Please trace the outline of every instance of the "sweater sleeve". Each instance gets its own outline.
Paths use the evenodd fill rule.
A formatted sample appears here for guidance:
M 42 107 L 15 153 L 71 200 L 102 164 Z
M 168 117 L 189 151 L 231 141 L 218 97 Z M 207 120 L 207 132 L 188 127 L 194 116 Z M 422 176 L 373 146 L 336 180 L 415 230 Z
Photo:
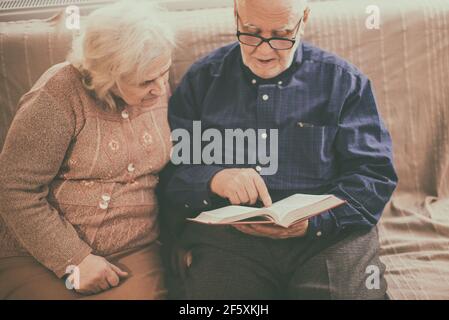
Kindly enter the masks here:
M 11 125 L 0 158 L 0 214 L 9 229 L 20 243 L 34 258 L 61 278 L 66 272 L 66 268 L 70 265 L 78 265 L 92 250 L 78 235 L 73 225 L 62 216 L 47 200 L 49 185 L 57 174 L 76 130 L 76 120 L 75 115 L 68 102 L 57 102 L 48 94 L 42 90 L 24 100 Z

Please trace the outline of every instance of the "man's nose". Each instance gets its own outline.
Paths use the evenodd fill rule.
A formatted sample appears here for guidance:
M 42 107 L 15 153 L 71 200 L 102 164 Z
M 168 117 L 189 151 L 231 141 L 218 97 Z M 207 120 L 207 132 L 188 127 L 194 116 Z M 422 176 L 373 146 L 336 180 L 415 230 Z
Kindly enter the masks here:
M 268 55 L 272 54 L 272 53 L 274 49 L 272 49 L 268 42 L 262 42 L 256 49 L 258 52 L 259 53 L 262 55 L 268 56 Z
M 150 93 L 157 96 L 161 96 L 165 94 L 165 83 L 163 78 L 161 77 L 157 79 L 156 79 L 150 89 Z

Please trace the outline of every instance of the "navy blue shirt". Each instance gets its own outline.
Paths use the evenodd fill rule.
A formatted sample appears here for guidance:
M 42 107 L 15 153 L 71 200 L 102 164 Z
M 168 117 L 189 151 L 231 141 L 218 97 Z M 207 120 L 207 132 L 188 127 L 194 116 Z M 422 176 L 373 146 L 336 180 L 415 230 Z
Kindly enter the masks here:
M 393 166 L 391 139 L 379 115 L 370 81 L 355 67 L 337 56 L 302 42 L 296 51 L 292 65 L 274 79 L 262 79 L 253 74 L 243 63 L 239 44 L 235 43 L 216 50 L 191 66 L 171 98 L 169 104 L 169 122 L 172 130 L 180 128 L 192 131 L 192 121 L 201 121 L 202 130 L 216 128 L 222 132 L 226 129 L 267 129 L 266 141 L 270 141 L 269 129 L 278 129 L 278 171 L 273 175 L 262 175 L 274 202 L 296 193 L 321 194 L 334 194 L 348 203 L 325 212 L 309 220 L 308 237 L 332 237 L 349 228 L 369 228 L 376 224 L 397 183 L 397 177 Z M 209 187 L 210 180 L 220 169 L 234 167 L 253 167 L 260 171 L 261 165 L 257 163 L 231 164 L 203 164 L 179 164 L 170 175 L 164 188 L 165 196 L 176 207 L 175 214 L 181 216 L 194 216 L 200 212 L 228 204 L 212 194 Z

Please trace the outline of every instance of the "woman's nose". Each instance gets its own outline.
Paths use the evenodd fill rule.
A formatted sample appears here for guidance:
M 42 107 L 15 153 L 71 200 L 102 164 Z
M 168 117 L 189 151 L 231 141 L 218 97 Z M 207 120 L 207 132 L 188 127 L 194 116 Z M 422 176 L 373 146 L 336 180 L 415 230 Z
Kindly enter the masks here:
M 153 85 L 150 89 L 150 93 L 157 96 L 161 96 L 165 94 L 165 83 L 163 78 L 161 77 L 155 80 Z

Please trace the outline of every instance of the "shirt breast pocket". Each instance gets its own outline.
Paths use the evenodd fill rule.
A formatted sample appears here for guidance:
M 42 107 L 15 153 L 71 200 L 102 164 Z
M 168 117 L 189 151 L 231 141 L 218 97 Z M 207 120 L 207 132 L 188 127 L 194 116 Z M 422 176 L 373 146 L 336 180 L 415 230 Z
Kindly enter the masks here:
M 282 164 L 282 160 L 280 159 L 280 164 L 287 167 L 290 174 L 299 178 L 320 179 L 326 179 L 331 178 L 335 170 L 335 158 L 334 143 L 337 132 L 337 126 L 322 126 L 307 124 L 299 122 L 298 124 L 287 129 L 284 147 L 286 151 L 286 163 Z

